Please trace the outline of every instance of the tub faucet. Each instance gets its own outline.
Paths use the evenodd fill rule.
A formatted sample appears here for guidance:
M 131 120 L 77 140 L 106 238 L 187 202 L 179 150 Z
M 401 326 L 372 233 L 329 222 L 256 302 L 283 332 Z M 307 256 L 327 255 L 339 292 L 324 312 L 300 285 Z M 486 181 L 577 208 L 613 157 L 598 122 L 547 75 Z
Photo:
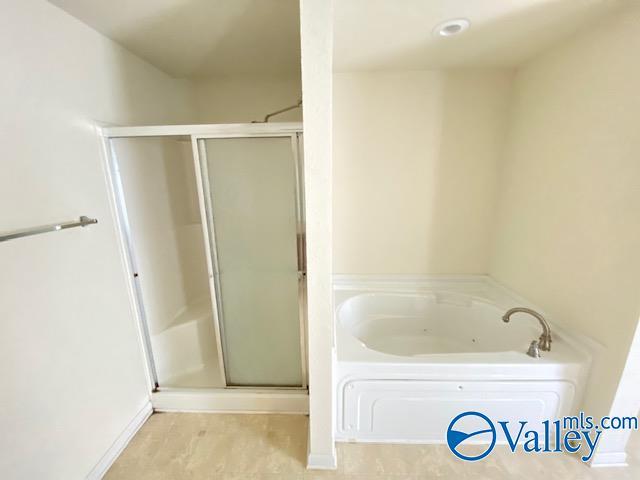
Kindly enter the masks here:
M 512 314 L 520 312 L 530 314 L 538 320 L 542 326 L 543 332 L 539 338 L 538 342 L 538 349 L 545 351 L 550 351 L 552 339 L 550 326 L 543 316 L 534 310 L 524 307 L 510 308 L 503 316 L 502 319 L 505 323 L 508 323 Z
M 530 344 L 529 348 L 527 352 L 527 355 L 534 358 L 539 358 L 540 356 L 540 352 L 538 340 L 532 340 Z

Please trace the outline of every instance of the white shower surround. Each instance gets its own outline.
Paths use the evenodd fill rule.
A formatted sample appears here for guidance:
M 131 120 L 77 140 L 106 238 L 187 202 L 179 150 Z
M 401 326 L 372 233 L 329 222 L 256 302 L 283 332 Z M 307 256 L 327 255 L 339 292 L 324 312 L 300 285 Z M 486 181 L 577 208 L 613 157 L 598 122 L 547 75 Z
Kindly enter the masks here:
M 542 311 L 486 276 L 426 277 L 371 277 L 336 276 L 334 281 L 337 360 L 335 373 L 336 439 L 343 441 L 410 443 L 445 443 L 447 426 L 454 416 L 468 410 L 480 411 L 497 420 L 540 422 L 570 414 L 579 403 L 591 360 L 593 341 L 566 333 L 551 321 L 553 337 L 552 350 L 535 359 L 525 355 L 529 342 L 539 336 L 542 328 L 533 317 L 515 315 L 509 325 L 500 321 L 504 311 L 515 306 L 526 306 Z

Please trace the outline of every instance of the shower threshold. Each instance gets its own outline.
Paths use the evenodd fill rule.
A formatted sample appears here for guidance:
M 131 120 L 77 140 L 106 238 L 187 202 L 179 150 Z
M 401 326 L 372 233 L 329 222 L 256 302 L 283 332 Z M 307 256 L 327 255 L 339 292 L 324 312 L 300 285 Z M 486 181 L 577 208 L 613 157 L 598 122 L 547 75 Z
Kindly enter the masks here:
M 152 393 L 151 400 L 154 411 L 165 412 L 249 413 L 269 413 L 308 414 L 308 391 L 304 389 L 280 389 L 238 388 L 228 387 L 217 389 L 162 389 Z

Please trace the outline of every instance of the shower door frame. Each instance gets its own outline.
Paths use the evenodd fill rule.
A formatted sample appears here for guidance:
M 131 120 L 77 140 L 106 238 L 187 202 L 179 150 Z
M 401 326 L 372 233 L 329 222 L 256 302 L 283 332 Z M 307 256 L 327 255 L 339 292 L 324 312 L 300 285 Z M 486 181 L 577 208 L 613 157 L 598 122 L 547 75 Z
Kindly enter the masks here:
M 209 246 L 208 261 L 209 275 L 212 296 L 215 296 L 214 315 L 219 342 L 218 346 L 222 355 L 227 351 L 224 339 L 224 316 L 222 307 L 221 288 L 218 263 L 218 253 L 215 230 L 215 222 L 211 200 L 211 188 L 209 180 L 206 152 L 204 141 L 214 139 L 245 138 L 290 138 L 295 170 L 295 193 L 297 268 L 298 280 L 298 311 L 301 370 L 301 386 L 277 386 L 257 385 L 261 388 L 306 389 L 308 385 L 307 377 L 306 350 L 306 252 L 304 241 L 305 232 L 304 199 L 304 180 L 303 176 L 304 168 L 303 159 L 299 151 L 300 136 L 303 132 L 301 123 L 298 128 L 293 131 L 263 132 L 254 132 L 250 135 L 226 132 L 220 132 L 195 135 L 191 136 L 193 153 L 196 169 L 196 176 L 203 226 L 208 224 L 209 230 L 203 227 L 203 233 L 205 237 L 205 244 Z M 226 370 L 222 374 L 227 388 L 254 388 L 257 386 L 228 385 Z M 226 362 L 223 357 L 220 363 L 224 371 Z M 258 124 L 265 126 L 278 124 Z M 298 231 L 299 226 L 302 230 Z
M 135 255 L 130 233 L 123 192 L 120 183 L 117 159 L 110 140 L 120 138 L 161 137 L 189 137 L 191 142 L 201 220 L 214 322 L 215 339 L 221 376 L 224 382 L 224 387 L 199 388 L 194 390 L 219 391 L 238 389 L 253 392 L 276 390 L 308 390 L 306 279 L 306 236 L 304 188 L 304 162 L 300 146 L 304 129 L 301 122 L 273 123 L 173 125 L 118 127 L 98 127 L 103 140 L 103 153 L 106 163 L 107 176 L 119 236 L 129 279 L 129 289 L 135 306 L 134 311 L 138 321 L 144 356 L 147 362 L 148 374 L 152 393 L 190 391 L 195 389 L 158 386 L 157 377 L 148 323 L 145 314 L 142 294 L 135 275 Z M 300 335 L 301 386 L 240 386 L 228 385 L 225 369 L 219 290 L 217 275 L 217 253 L 215 241 L 215 226 L 211 212 L 210 188 L 205 157 L 199 146 L 200 142 L 209 139 L 240 138 L 290 137 L 296 176 L 296 226 L 301 229 L 296 242 L 298 261 L 298 311 Z

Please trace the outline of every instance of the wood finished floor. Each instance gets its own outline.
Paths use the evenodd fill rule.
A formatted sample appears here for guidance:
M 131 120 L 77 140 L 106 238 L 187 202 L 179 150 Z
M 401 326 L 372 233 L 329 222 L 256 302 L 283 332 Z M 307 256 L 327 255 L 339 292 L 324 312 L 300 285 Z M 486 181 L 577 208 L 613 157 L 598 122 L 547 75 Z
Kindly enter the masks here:
M 461 480 L 471 479 L 602 480 L 640 480 L 640 440 L 636 433 L 630 446 L 631 466 L 626 468 L 593 469 L 584 465 L 575 457 L 564 454 L 535 455 L 520 453 L 514 454 L 502 447 L 498 447 L 482 461 L 471 463 L 457 460 L 444 445 L 337 444 L 339 469 L 335 471 L 310 471 L 305 468 L 308 417 L 293 415 L 252 415 L 159 413 L 152 416 L 133 439 L 106 475 L 106 480 L 298 480 L 325 479 L 358 480 L 442 479 Z

